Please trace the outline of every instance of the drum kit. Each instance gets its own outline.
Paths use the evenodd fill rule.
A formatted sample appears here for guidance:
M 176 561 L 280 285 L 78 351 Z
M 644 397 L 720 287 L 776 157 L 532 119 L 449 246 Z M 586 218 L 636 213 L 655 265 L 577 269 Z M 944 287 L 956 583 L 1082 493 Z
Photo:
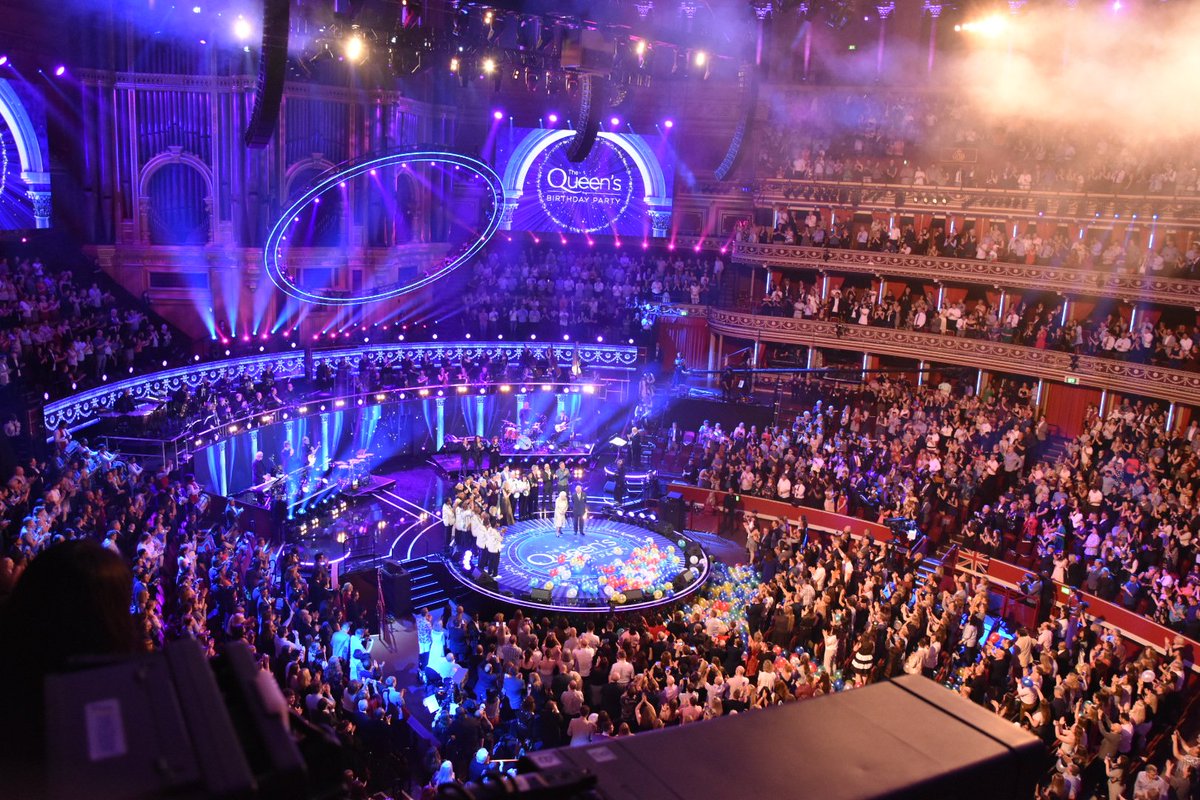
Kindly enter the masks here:
M 543 418 L 531 422 L 524 431 L 518 423 L 507 419 L 502 422 L 502 429 L 501 440 L 511 449 L 518 452 L 527 452 L 533 450 L 535 445 L 546 440 L 552 443 L 568 434 L 567 438 L 573 438 L 573 420 L 568 420 L 552 426 L 552 432 L 546 431 L 546 424 Z
M 370 477 L 370 459 L 377 454 L 360 449 L 351 459 L 335 461 L 330 464 L 334 478 L 341 487 L 356 487 Z
M 533 446 L 533 437 L 536 433 L 536 424 L 527 432 L 523 431 L 516 423 L 510 420 L 503 420 L 502 425 L 502 441 L 510 448 L 515 451 L 522 452 L 532 450 Z

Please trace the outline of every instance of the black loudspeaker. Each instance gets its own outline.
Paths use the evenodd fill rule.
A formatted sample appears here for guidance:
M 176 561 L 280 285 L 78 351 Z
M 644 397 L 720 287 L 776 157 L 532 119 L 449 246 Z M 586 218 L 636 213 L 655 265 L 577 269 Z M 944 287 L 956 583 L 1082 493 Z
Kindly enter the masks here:
M 672 584 L 675 591 L 681 591 L 689 586 L 696 579 L 696 573 L 689 568 L 682 571 L 672 580 Z
M 259 62 L 259 71 L 252 112 L 244 134 L 244 143 L 249 148 L 261 149 L 267 146 L 277 127 L 280 112 L 286 74 L 290 25 L 290 0 L 265 0 L 262 23 L 262 44 Z
M 645 591 L 638 589 L 625 591 L 626 603 L 642 602 L 645 598 Z
M 608 86 L 606 78 L 586 73 L 581 80 L 581 96 L 578 123 L 575 136 L 571 139 L 567 149 L 567 157 L 570 162 L 577 163 L 585 159 L 590 153 L 598 135 L 602 116 L 607 102 Z
M 538 588 L 533 588 L 530 592 L 530 597 L 533 601 L 541 603 L 547 603 L 551 602 L 552 594 L 550 590 Z
M 393 562 L 386 562 L 382 568 L 381 580 L 385 605 L 388 611 L 395 616 L 405 615 L 411 612 L 411 575 L 401 564 Z
M 738 76 L 742 91 L 738 123 L 731 138 L 730 144 L 722 161 L 714 171 L 715 178 L 719 181 L 724 181 L 735 168 L 740 159 L 744 143 L 749 134 L 749 128 L 753 121 L 757 107 L 758 87 L 758 67 L 751 62 L 744 65 Z
M 672 491 L 665 497 L 661 503 L 660 517 L 664 522 L 669 524 L 674 532 L 682 532 L 685 528 L 685 502 L 681 494 L 676 491 Z
M 495 577 L 487 573 L 480 573 L 475 580 L 480 586 L 490 591 L 495 591 L 498 587 L 498 583 Z

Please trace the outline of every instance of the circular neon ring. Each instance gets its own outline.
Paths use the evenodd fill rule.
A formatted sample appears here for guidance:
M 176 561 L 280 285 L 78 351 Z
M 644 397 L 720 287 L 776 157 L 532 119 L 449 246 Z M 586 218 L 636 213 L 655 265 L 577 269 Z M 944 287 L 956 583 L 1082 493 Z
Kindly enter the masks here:
M 347 306 L 375 302 L 401 296 L 438 280 L 451 272 L 483 248 L 499 228 L 504 196 L 501 179 L 489 165 L 475 158 L 452 152 L 420 150 L 397 153 L 340 168 L 323 178 L 290 205 L 271 229 L 264 247 L 264 269 L 273 283 L 291 297 L 314 304 Z M 347 297 L 334 297 L 308 292 L 293 282 L 280 267 L 280 251 L 286 229 L 298 212 L 312 200 L 340 183 L 378 168 L 411 163 L 450 164 L 463 167 L 482 177 L 492 195 L 492 211 L 485 229 L 467 249 L 434 273 L 409 283 L 380 292 Z

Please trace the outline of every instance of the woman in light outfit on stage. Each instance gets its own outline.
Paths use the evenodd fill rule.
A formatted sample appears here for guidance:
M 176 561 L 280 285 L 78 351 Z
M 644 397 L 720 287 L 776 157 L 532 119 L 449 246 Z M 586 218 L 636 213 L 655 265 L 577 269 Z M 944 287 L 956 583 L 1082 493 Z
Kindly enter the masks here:
M 568 497 L 566 492 L 559 492 L 554 504 L 554 524 L 556 532 L 556 536 L 561 536 L 565 525 L 567 512 L 569 505 Z

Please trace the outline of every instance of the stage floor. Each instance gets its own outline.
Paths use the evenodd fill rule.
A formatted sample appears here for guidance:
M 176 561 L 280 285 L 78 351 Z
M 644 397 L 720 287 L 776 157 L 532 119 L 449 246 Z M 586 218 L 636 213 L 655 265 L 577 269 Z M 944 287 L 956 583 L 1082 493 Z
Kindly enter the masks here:
M 549 519 L 539 519 L 510 525 L 500 555 L 499 572 L 494 586 L 485 578 L 481 580 L 477 562 L 473 562 L 470 571 L 464 570 L 461 557 L 452 566 L 452 574 L 474 591 L 511 603 L 538 608 L 554 607 L 572 611 L 606 611 L 615 606 L 629 609 L 644 608 L 677 599 L 702 585 L 708 574 L 707 557 L 700 555 L 687 582 L 677 590 L 673 581 L 688 565 L 680 542 L 633 524 L 607 519 L 589 519 L 586 536 L 575 535 L 570 519 L 559 537 Z

